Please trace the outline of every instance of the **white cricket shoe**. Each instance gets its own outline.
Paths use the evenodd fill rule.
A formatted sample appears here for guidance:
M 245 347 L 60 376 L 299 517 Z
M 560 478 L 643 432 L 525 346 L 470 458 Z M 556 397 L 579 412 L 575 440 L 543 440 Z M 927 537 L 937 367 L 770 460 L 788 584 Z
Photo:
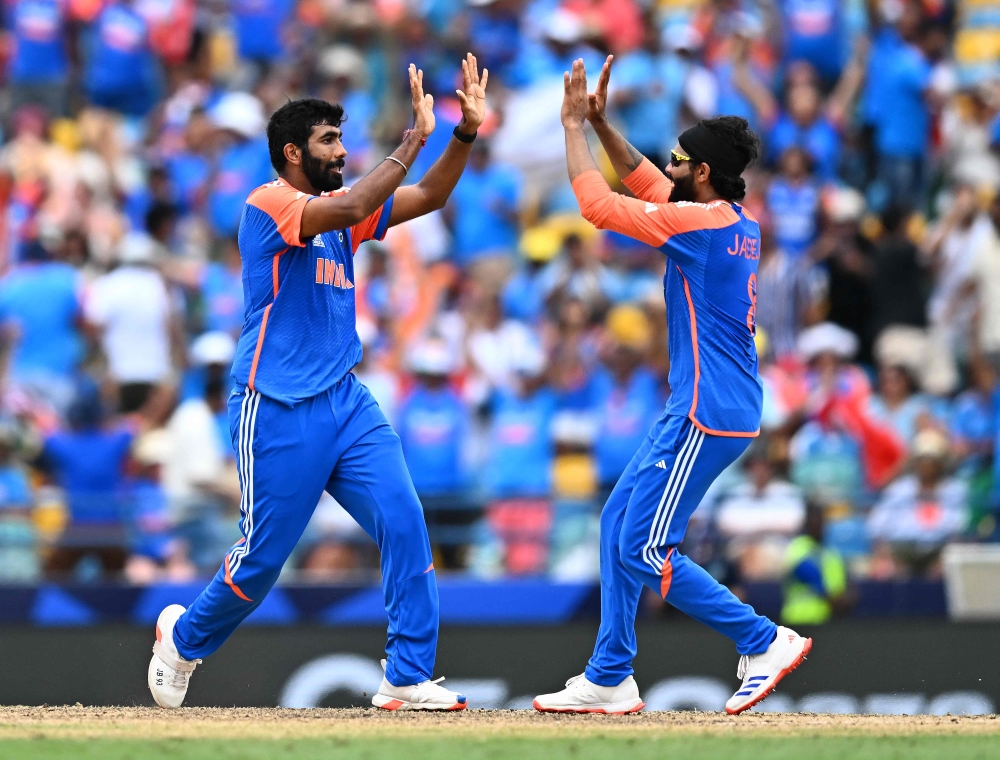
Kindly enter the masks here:
M 394 686 L 383 677 L 379 690 L 372 698 L 372 705 L 387 710 L 457 711 L 467 709 L 467 698 L 463 695 L 446 689 L 438 685 L 444 678 L 424 681 L 415 685 L 401 686 Z M 383 659 L 381 663 L 384 671 L 387 661 Z
M 611 687 L 600 686 L 589 681 L 583 673 L 568 680 L 565 689 L 555 693 L 539 695 L 533 701 L 534 709 L 543 712 L 624 714 L 639 712 L 646 706 L 639 696 L 638 688 L 631 674 L 618 685 Z
M 155 702 L 162 708 L 177 708 L 182 705 L 188 688 L 191 674 L 202 660 L 198 659 L 191 661 L 183 659 L 177 651 L 173 639 L 173 630 L 177 620 L 185 611 L 185 607 L 175 604 L 167 607 L 160 613 L 156 626 L 156 641 L 153 646 L 153 655 L 148 670 L 148 684 Z
M 739 714 L 760 702 L 768 696 L 782 679 L 802 663 L 812 648 L 812 639 L 799 636 L 796 632 L 783 626 L 778 626 L 776 638 L 764 653 L 750 656 L 745 655 L 740 658 L 737 675 L 742 681 L 741 688 L 726 702 L 726 712 L 732 715 Z

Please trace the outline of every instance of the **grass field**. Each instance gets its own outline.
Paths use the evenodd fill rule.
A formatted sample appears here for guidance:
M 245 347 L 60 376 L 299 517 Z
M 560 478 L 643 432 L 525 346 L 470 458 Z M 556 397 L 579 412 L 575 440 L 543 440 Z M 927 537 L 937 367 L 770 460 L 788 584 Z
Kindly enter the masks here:
M 1000 758 L 1000 721 L 997 717 L 849 716 L 751 714 L 738 717 L 701 713 L 651 713 L 632 716 L 560 716 L 521 711 L 471 711 L 441 715 L 397 714 L 374 710 L 303 710 L 190 708 L 169 712 L 148 708 L 0 707 L 0 758 L 74 758 L 101 760 L 191 759 L 318 760 L 461 758 L 465 760 L 549 760 L 553 758 L 635 760 L 670 757 L 691 760 L 726 758 L 821 760 L 843 758 L 853 760 L 959 760 Z

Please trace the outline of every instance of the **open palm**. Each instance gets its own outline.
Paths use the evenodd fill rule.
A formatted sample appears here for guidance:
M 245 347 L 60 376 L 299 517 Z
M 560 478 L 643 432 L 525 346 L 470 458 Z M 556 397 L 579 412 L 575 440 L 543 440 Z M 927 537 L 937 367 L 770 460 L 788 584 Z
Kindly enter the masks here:
M 488 70 L 484 69 L 480 78 L 477 59 L 473 54 L 468 53 L 466 59 L 462 60 L 463 88 L 456 91 L 463 112 L 463 126 L 468 131 L 476 131 L 484 121 L 486 113 L 486 87 L 488 79 Z

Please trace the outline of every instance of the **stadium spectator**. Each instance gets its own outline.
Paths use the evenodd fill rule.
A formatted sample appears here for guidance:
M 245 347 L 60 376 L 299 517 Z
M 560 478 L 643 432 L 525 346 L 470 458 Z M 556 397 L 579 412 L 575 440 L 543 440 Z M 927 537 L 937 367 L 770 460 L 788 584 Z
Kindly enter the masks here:
M 752 445 L 741 461 L 745 479 L 727 491 L 716 509 L 715 518 L 719 534 L 729 540 L 729 555 L 738 564 L 740 576 L 746 580 L 773 580 L 781 577 L 783 557 L 791 539 L 802 528 L 806 515 L 805 502 L 800 489 L 779 475 L 780 461 L 775 461 L 780 455 L 774 442 L 762 437 Z
M 235 342 L 230 334 L 223 332 L 208 332 L 198 337 L 191 346 L 191 362 L 205 372 L 203 395 L 184 400 L 174 411 L 166 426 L 167 439 L 164 445 L 161 482 L 166 502 L 166 515 L 175 536 L 185 542 L 191 562 L 202 572 L 211 572 L 234 540 L 232 518 L 236 506 L 241 500 L 228 418 L 227 402 L 230 385 L 229 372 L 235 352 Z
M 822 508 L 812 504 L 806 513 L 803 533 L 791 541 L 786 551 L 784 560 L 785 572 L 781 620 L 789 625 L 815 625 L 827 622 L 837 610 L 842 610 L 847 602 L 847 573 L 844 561 L 837 551 L 824 545 L 825 522 Z
M 67 88 L 70 72 L 70 62 L 67 47 L 67 28 L 66 5 L 58 0 L 17 0 L 6 4 L 5 12 L 8 17 L 5 26 L 10 29 L 13 52 L 8 64 L 8 76 L 11 86 L 11 109 L 16 110 L 25 104 L 37 104 L 45 107 L 49 114 L 57 116 L 65 114 L 67 103 Z
M 918 433 L 912 448 L 914 473 L 905 475 L 887 487 L 868 518 L 868 533 L 876 545 L 874 552 L 878 561 L 879 573 L 891 577 L 921 576 L 932 577 L 940 574 L 939 554 L 946 541 L 959 535 L 966 526 L 968 518 L 968 487 L 961 480 L 947 475 L 949 452 L 947 438 L 937 430 L 927 429 Z
M 97 387 L 90 384 L 82 384 L 67 414 L 69 429 L 56 432 L 46 438 L 41 455 L 42 466 L 65 493 L 69 514 L 69 523 L 47 561 L 47 572 L 57 577 L 64 577 L 75 573 L 94 576 L 96 562 L 104 573 L 113 576 L 123 572 L 127 558 L 126 526 L 130 515 L 124 485 L 125 470 L 134 436 L 130 428 L 108 424 Z
M 518 239 L 518 220 L 522 189 L 522 179 L 514 168 L 491 162 L 489 142 L 477 140 L 465 172 L 453 192 L 445 216 L 450 222 L 453 234 L 454 258 L 458 266 L 482 269 L 479 279 L 483 282 L 489 282 L 499 276 L 505 278 L 513 268 L 512 257 L 516 251 Z
M 87 66 L 84 75 L 85 88 L 91 104 L 134 117 L 145 116 L 154 106 L 160 91 L 160 65 L 151 48 L 150 31 L 148 23 L 134 6 L 132 0 L 114 0 L 105 6 L 87 35 Z
M 156 261 L 154 243 L 148 236 L 131 232 L 121 242 L 118 249 L 118 267 L 94 282 L 85 303 L 84 314 L 94 333 L 99 336 L 102 349 L 108 363 L 109 376 L 117 384 L 119 411 L 123 413 L 137 412 L 145 406 L 155 388 L 169 378 L 172 369 L 171 354 L 174 324 L 172 299 L 161 274 L 155 268 Z
M 60 260 L 59 252 L 61 241 L 36 241 L 25 249 L 23 262 L 10 270 L 0 281 L 0 320 L 14 349 L 10 370 L 13 380 L 30 391 L 37 394 L 64 415 L 73 395 L 73 376 L 83 356 L 84 345 L 80 331 L 82 277 L 74 267 Z
M 776 244 L 789 256 L 795 259 L 801 258 L 814 241 L 816 235 L 817 219 L 820 202 L 820 188 L 813 176 L 812 159 L 804 149 L 793 146 L 785 150 L 778 162 L 779 175 L 770 182 L 766 198 Z
M 14 455 L 17 442 L 17 430 L 10 421 L 0 422 L 0 582 L 7 584 L 29 584 L 38 582 L 43 577 L 38 533 L 32 520 L 31 514 L 35 499 L 23 463 Z
M 642 363 L 650 346 L 652 334 L 646 315 L 636 306 L 624 305 L 612 309 L 606 320 L 607 340 L 602 349 L 603 367 L 595 373 L 590 390 L 592 407 L 596 425 L 594 448 L 599 486 L 603 498 L 608 495 L 647 435 L 650 428 L 663 411 L 663 401 L 657 379 Z

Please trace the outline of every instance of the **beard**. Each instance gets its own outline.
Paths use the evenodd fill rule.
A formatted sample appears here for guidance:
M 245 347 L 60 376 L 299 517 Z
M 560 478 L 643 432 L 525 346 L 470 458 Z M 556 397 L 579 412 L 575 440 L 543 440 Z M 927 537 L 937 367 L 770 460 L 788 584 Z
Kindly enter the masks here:
M 344 163 L 343 159 L 328 162 L 324 162 L 312 154 L 307 148 L 304 154 L 302 166 L 303 172 L 313 187 L 321 192 L 330 192 L 341 189 L 343 185 L 343 177 L 340 171 L 334 171 L 338 169 L 342 170 Z
M 674 184 L 667 202 L 695 202 L 694 180 L 693 174 L 689 173 L 680 179 L 674 179 Z

